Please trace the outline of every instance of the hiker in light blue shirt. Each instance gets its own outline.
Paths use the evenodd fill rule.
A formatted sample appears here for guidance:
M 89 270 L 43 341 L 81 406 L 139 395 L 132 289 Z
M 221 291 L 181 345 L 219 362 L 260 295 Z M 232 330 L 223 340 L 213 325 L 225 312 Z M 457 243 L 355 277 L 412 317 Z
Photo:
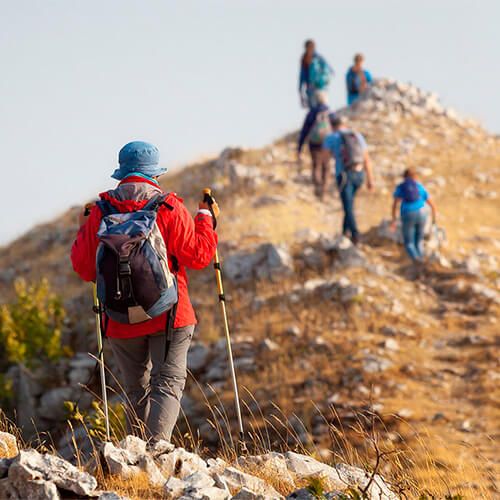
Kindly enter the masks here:
M 350 105 L 356 101 L 366 90 L 372 81 L 372 77 L 369 71 L 363 69 L 364 58 L 363 54 L 357 53 L 354 58 L 354 64 L 349 69 L 346 75 L 347 96 L 348 105 Z
M 368 190 L 373 191 L 373 173 L 365 139 L 360 133 L 349 128 L 345 119 L 332 113 L 331 122 L 333 133 L 327 136 L 323 143 L 323 152 L 328 158 L 332 156 L 335 161 L 335 175 L 344 211 L 343 228 L 343 235 L 350 238 L 355 245 L 359 242 L 359 234 L 354 211 L 354 201 L 356 193 L 362 185 L 366 174 Z
M 397 208 L 400 203 L 400 212 L 402 223 L 402 231 L 405 248 L 407 253 L 412 260 L 417 263 L 421 263 L 424 258 L 424 251 L 423 246 L 424 232 L 427 216 L 425 209 L 426 204 L 430 206 L 432 212 L 433 224 L 436 224 L 436 208 L 423 185 L 417 181 L 416 171 L 410 168 L 403 173 L 404 181 L 397 186 L 393 194 L 394 199 L 392 207 L 392 229 L 396 229 Z

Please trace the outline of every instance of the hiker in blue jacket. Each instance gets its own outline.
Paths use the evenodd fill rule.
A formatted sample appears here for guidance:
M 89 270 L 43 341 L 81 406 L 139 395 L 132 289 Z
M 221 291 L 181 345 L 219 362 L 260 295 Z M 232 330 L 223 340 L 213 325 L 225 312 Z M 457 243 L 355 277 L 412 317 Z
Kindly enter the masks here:
M 432 220 L 434 225 L 436 222 L 436 208 L 423 185 L 417 181 L 417 176 L 414 169 L 410 168 L 404 171 L 404 180 L 396 188 L 393 196 L 394 198 L 392 208 L 392 229 L 396 230 L 397 206 L 401 204 L 400 212 L 401 216 L 404 245 L 407 253 L 415 263 L 419 263 L 423 262 L 424 256 L 423 244 L 424 232 L 427 216 L 425 208 L 426 204 L 430 206 L 432 213 Z
M 330 179 L 328 162 L 322 153 L 322 144 L 327 135 L 332 132 L 329 116 L 331 112 L 327 103 L 328 99 L 326 92 L 320 91 L 317 94 L 318 105 L 310 109 L 306 116 L 299 136 L 297 153 L 299 165 L 301 164 L 301 151 L 307 139 L 312 165 L 312 181 L 315 188 L 315 193 L 318 198 L 322 200 L 327 189 Z
M 364 58 L 363 54 L 359 53 L 354 56 L 354 64 L 349 69 L 346 75 L 347 95 L 348 106 L 354 103 L 367 88 L 372 81 L 372 77 L 369 71 L 363 69 Z
M 334 73 L 334 71 L 324 58 L 315 51 L 315 44 L 313 40 L 307 40 L 305 43 L 305 51 L 301 59 L 300 65 L 299 88 L 299 94 L 301 99 L 302 107 L 311 108 L 317 105 L 316 91 L 327 91 L 330 80 Z

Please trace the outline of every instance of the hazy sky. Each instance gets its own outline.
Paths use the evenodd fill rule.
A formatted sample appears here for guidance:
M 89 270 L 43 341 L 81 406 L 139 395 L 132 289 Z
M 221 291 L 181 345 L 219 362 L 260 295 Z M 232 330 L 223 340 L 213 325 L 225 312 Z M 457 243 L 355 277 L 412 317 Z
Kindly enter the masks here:
M 445 103 L 483 121 L 493 131 L 500 132 L 500 100 L 498 92 L 500 77 L 500 1 L 496 0 L 379 0 L 300 0 L 79 0 L 0 0 L 0 142 L 2 183 L 0 245 L 31 227 L 113 185 L 109 176 L 115 167 L 118 149 L 129 140 L 140 139 L 154 142 L 160 149 L 163 164 L 172 168 L 204 154 L 215 153 L 227 145 L 260 146 L 299 126 L 303 116 L 297 93 L 298 62 L 304 39 L 313 36 L 320 51 L 338 72 L 331 88 L 331 99 L 335 108 L 345 102 L 344 74 L 355 51 L 363 51 L 367 57 L 367 66 L 375 76 L 390 76 L 438 92 Z

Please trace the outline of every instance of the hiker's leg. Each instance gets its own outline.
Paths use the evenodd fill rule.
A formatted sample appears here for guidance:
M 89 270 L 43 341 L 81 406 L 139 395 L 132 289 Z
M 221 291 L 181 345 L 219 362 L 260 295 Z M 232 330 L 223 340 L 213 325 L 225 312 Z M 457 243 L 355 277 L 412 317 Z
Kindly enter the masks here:
M 344 173 L 337 176 L 337 182 L 344 213 L 343 226 L 343 234 L 347 236 L 350 230 L 350 213 L 352 209 L 352 187 L 350 183 L 346 173 Z
M 414 261 L 418 259 L 418 252 L 415 244 L 416 224 L 415 219 L 414 212 L 410 212 L 402 215 L 402 229 L 404 244 L 407 253 L 410 257 Z
M 172 338 L 165 361 L 165 347 L 166 337 L 164 333 L 151 336 L 151 356 L 152 360 L 150 406 L 149 416 L 147 420 L 147 426 L 154 440 L 162 439 L 170 440 L 180 409 L 180 402 L 184 388 L 187 374 L 187 354 L 194 331 L 194 325 L 176 329 L 172 332 Z
M 415 229 L 415 248 L 419 259 L 422 260 L 424 257 L 424 250 L 423 246 L 426 221 L 426 215 L 424 211 L 420 210 L 418 214 L 418 217 Z
M 318 153 L 318 148 L 313 144 L 309 143 L 309 149 L 311 157 L 312 169 L 311 173 L 312 177 L 312 182 L 316 189 L 319 184 L 319 172 L 320 166 L 319 164 L 320 160 L 320 156 Z
M 149 382 L 151 366 L 147 336 L 143 336 L 127 339 L 108 338 L 117 364 L 119 368 L 121 376 L 127 410 L 127 422 L 128 432 L 143 437 L 143 425 L 147 418 L 149 410 Z
M 354 206 L 355 196 L 364 181 L 364 174 L 361 170 L 361 172 L 351 172 L 349 175 L 352 195 L 351 196 L 350 221 L 349 223 L 353 241 L 355 243 L 359 240 L 359 233 L 355 216 Z

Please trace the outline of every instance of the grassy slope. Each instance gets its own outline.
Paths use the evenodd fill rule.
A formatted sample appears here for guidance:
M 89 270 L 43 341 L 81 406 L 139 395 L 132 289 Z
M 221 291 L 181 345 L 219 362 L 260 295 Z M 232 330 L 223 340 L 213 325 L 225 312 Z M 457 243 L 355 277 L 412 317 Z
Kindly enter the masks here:
M 349 414 L 367 407 L 370 402 L 379 404 L 377 422 L 381 446 L 413 449 L 408 458 L 402 459 L 405 474 L 423 487 L 446 494 L 445 484 L 471 492 L 471 482 L 486 496 L 486 488 L 492 487 L 496 470 L 494 439 L 499 430 L 498 383 L 492 374 L 498 359 L 498 308 L 491 308 L 484 314 L 464 314 L 465 301 L 449 302 L 426 285 L 457 281 L 436 272 L 420 283 L 407 280 L 404 270 L 405 260 L 400 248 L 387 244 L 380 246 L 365 245 L 363 249 L 374 263 L 382 264 L 390 271 L 386 277 L 371 275 L 367 294 L 373 298 L 345 307 L 313 298 L 297 305 L 279 297 L 257 311 L 252 305 L 253 296 L 287 295 L 298 280 L 319 277 L 317 272 L 302 269 L 295 277 L 275 283 L 261 282 L 238 288 L 227 283 L 234 334 L 258 339 L 271 338 L 280 344 L 280 351 L 259 355 L 256 374 L 242 374 L 240 383 L 258 398 L 264 415 L 272 415 L 272 400 L 288 415 L 296 412 L 308 427 L 316 412 L 312 401 L 328 414 L 326 398 L 338 393 L 337 409 L 347 437 L 362 457 L 369 457 L 366 434 L 372 425 L 363 421 L 364 432 L 360 434 Z M 457 258 L 479 248 L 500 258 L 498 201 L 463 194 L 467 188 L 500 192 L 498 149 L 480 136 L 472 140 L 479 146 L 471 151 L 467 132 L 447 123 L 446 137 L 431 119 L 404 119 L 394 128 L 364 118 L 354 122 L 372 144 L 375 169 L 387 159 L 393 172 L 400 172 L 402 165 L 432 167 L 433 176 L 443 176 L 447 182 L 446 188 L 429 188 L 438 205 L 441 224 L 446 227 L 450 242 L 444 254 Z M 219 230 L 223 257 L 230 241 L 240 248 L 254 243 L 272 241 L 296 245 L 295 232 L 305 228 L 332 234 L 340 228 L 340 206 L 334 194 L 322 205 L 311 196 L 311 189 L 297 173 L 290 137 L 262 150 L 241 152 L 237 161 L 259 167 L 268 180 L 255 190 L 229 184 L 213 161 L 195 165 L 165 178 L 164 186 L 185 196 L 188 207 L 194 209 L 201 187 L 219 182 L 227 184 L 219 194 L 222 213 Z M 74 232 L 75 209 L 51 223 L 37 228 L 0 252 L 2 268 L 17 267 L 17 274 L 35 279 L 45 274 L 68 300 L 88 291 L 72 274 L 67 255 Z M 387 354 L 394 365 L 381 374 L 364 375 L 361 384 L 343 380 L 346 372 L 358 369 L 363 348 L 376 352 L 384 338 L 379 329 L 387 325 L 412 332 L 397 338 L 401 350 Z M 200 318 L 199 339 L 210 341 L 220 337 L 220 324 L 210 269 L 193 275 L 191 290 Z M 361 191 L 356 209 L 363 232 L 389 214 L 390 195 L 395 179 L 379 176 L 379 189 L 374 195 Z M 487 342 L 476 346 L 450 347 L 441 342 L 462 333 L 479 333 Z M 280 194 L 290 201 L 283 205 L 253 207 L 254 200 L 262 194 Z M 400 141 L 416 132 L 424 140 L 408 155 L 401 151 Z M 404 307 L 404 313 L 379 312 L 375 304 L 392 302 L 396 298 Z M 327 447 L 341 451 L 326 432 L 315 439 L 318 448 Z M 367 279 L 366 271 L 352 269 L 340 272 L 356 283 Z M 304 334 L 296 341 L 283 333 L 290 324 L 298 325 Z M 221 387 L 221 398 L 230 407 L 231 393 L 229 385 Z M 491 182 L 485 187 L 475 176 L 480 171 L 491 175 Z M 10 284 L 2 283 L 1 296 L 9 298 Z M 406 408 L 408 423 L 393 415 Z M 326 347 L 313 345 L 318 334 L 326 341 Z M 460 430 L 466 421 L 471 422 L 471 433 Z M 398 474 L 394 459 L 386 472 Z M 488 272 L 490 286 L 495 286 L 496 274 Z M 199 400 L 200 394 L 191 382 L 191 394 Z M 58 235 L 56 241 L 42 241 L 49 234 Z M 319 274 L 340 276 L 327 268 Z M 328 417 L 338 428 L 340 421 Z M 309 169 L 306 163 L 303 172 L 305 178 Z M 442 412 L 445 418 L 433 417 Z

